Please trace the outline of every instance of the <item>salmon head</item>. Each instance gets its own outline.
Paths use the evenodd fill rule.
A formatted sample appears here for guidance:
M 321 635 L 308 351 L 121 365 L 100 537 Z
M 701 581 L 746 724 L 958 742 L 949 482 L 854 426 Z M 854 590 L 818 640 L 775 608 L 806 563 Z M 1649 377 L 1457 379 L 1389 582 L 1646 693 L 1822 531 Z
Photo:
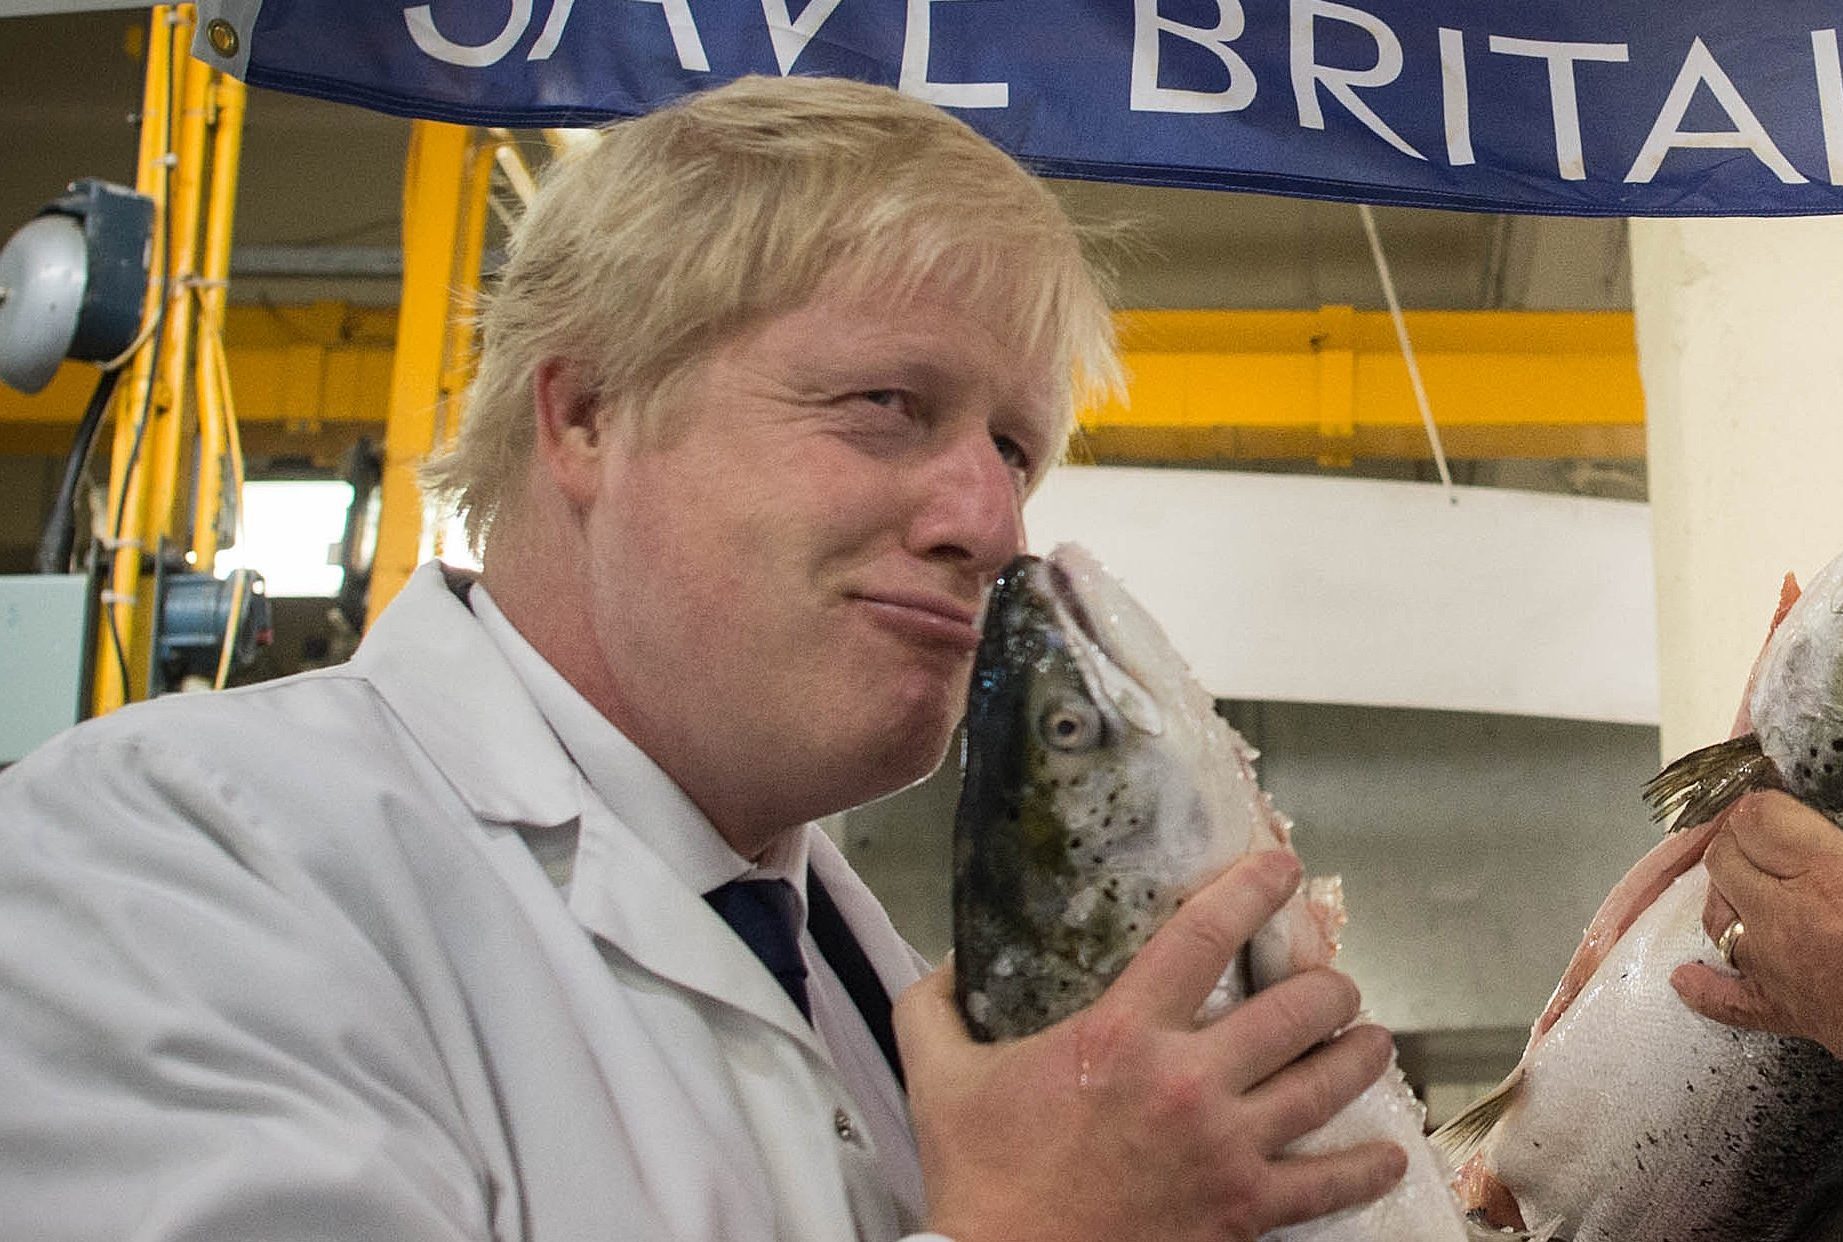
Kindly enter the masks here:
M 1772 636 L 1749 698 L 1749 711 L 1762 754 L 1772 763 L 1781 784 L 1797 798 L 1843 825 L 1843 556 L 1838 557 L 1816 576 L 1799 597 Z
M 1836 557 L 1786 605 L 1757 661 L 1742 717 L 1752 728 L 1736 737 L 1692 752 L 1667 766 L 1645 789 L 1659 819 L 1678 812 L 1673 829 L 1679 831 L 1708 821 L 1749 790 L 1784 790 L 1843 826 L 1843 556 Z M 1787 596 L 1796 590 L 1788 578 Z
M 954 930 L 958 997 L 972 1032 L 984 1039 L 1009 1038 L 1043 1028 L 1093 1001 L 1190 891 L 1250 847 L 1262 802 L 1252 777 L 1252 753 L 1220 717 L 1156 622 L 1085 551 L 1065 544 L 1047 558 L 1019 557 L 1002 573 L 991 594 L 970 690 L 965 739 L 965 776 L 955 822 Z

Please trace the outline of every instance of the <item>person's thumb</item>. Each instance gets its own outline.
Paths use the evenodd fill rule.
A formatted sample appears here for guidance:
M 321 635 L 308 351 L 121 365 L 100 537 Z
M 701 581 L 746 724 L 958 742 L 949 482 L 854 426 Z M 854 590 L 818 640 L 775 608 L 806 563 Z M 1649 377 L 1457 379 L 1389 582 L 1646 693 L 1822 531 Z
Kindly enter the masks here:
M 1686 1005 L 1692 1010 L 1725 1025 L 1755 1029 L 1765 1028 L 1772 1012 L 1758 989 L 1743 977 L 1720 972 L 1703 963 L 1686 963 L 1671 973 L 1670 982 Z
M 966 1043 L 970 1039 L 955 999 L 954 959 L 950 952 L 943 962 L 904 991 L 893 1006 L 892 1021 L 905 1071 L 911 1078 L 923 1067 L 929 1050 L 957 1043 Z

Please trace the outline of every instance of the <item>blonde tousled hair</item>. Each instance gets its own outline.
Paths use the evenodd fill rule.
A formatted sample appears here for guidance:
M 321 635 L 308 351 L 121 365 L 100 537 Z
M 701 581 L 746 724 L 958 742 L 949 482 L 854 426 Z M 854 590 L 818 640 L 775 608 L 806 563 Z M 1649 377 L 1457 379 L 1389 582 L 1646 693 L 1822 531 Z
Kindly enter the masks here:
M 963 123 L 935 107 L 884 88 L 840 79 L 748 77 L 604 129 L 594 140 L 554 160 L 509 244 L 507 259 L 481 317 L 482 353 L 461 430 L 453 448 L 424 465 L 424 485 L 461 510 L 471 544 L 482 549 L 497 514 L 516 501 L 534 444 L 532 377 L 542 359 L 560 355 L 576 364 L 610 416 L 639 436 L 669 433 L 657 423 L 672 388 L 721 340 L 755 320 L 799 307 L 822 285 L 897 300 L 942 279 L 996 322 L 1025 357 L 1047 356 L 1068 382 L 1058 402 L 1065 434 L 1078 402 L 1118 386 L 1120 374 L 1107 300 L 1080 235 L 1048 188 Z

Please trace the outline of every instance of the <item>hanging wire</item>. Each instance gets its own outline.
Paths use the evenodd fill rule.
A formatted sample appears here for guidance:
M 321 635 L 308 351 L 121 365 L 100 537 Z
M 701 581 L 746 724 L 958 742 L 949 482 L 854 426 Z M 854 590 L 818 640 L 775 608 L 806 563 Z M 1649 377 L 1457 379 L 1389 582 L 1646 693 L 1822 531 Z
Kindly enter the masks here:
M 120 368 L 105 368 L 100 375 L 81 419 L 65 464 L 50 516 L 41 535 L 34 563 L 34 572 L 41 574 L 63 574 L 69 572 L 75 541 L 76 503 L 102 422 L 121 375 Z
M 1367 204 L 1359 204 L 1358 209 L 1376 266 L 1398 340 L 1407 368 L 1412 388 L 1441 481 L 1450 503 L 1456 504 L 1458 499 L 1438 431 L 1424 387 L 1413 347 L 1371 209 Z

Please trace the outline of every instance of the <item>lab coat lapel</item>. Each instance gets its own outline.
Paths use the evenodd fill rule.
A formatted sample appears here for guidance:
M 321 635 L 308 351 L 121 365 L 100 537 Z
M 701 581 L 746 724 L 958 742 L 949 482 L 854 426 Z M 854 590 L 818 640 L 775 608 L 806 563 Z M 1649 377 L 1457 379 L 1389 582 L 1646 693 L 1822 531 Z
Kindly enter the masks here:
M 372 627 L 350 664 L 375 686 L 405 727 L 479 818 L 502 824 L 548 826 L 569 822 L 579 811 L 578 773 L 532 699 L 485 631 L 452 590 L 439 561 L 422 564 Z
M 609 809 L 583 781 L 581 834 L 569 901 L 572 912 L 591 931 L 647 971 L 756 1016 L 818 1052 L 815 1033 L 777 982 L 727 924 Z

